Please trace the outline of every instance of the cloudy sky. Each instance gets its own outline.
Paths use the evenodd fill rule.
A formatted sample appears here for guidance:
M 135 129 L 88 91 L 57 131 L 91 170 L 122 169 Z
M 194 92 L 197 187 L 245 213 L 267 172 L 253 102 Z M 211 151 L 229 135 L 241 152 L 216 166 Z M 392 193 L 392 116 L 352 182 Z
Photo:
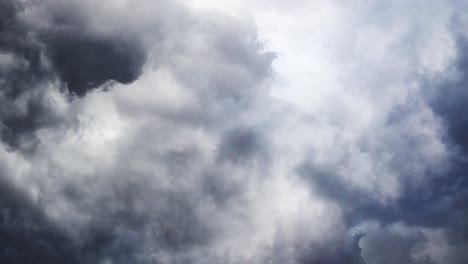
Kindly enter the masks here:
M 345 264 L 467 264 L 468 257 L 468 2 L 463 0 L 381 0 L 100 0 L 0 0 L 0 263 L 21 264 Z

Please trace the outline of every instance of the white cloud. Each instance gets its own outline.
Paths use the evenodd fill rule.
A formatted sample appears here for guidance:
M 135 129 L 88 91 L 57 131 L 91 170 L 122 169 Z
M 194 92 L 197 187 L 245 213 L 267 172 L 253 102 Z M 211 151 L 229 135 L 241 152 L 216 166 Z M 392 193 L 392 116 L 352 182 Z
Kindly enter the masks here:
M 43 19 L 52 5 L 51 14 L 82 12 L 84 32 L 111 38 L 122 35 L 140 43 L 148 56 L 138 80 L 125 84 L 109 81 L 82 97 L 69 98 L 61 93 L 57 75 L 42 90 L 49 105 L 64 121 L 63 125 L 39 127 L 34 133 L 40 141 L 27 158 L 19 152 L 8 152 L 5 145 L 0 150 L 0 161 L 6 167 L 1 171 L 34 201 L 50 219 L 80 244 L 92 239 L 95 231 L 108 233 L 110 242 L 102 244 L 97 258 L 101 263 L 150 262 L 178 263 L 185 260 L 194 263 L 258 263 L 285 258 L 285 263 L 300 263 L 302 257 L 318 260 L 340 247 L 354 224 L 354 211 L 373 206 L 386 209 L 396 205 L 410 193 L 421 191 L 435 175 L 441 177 L 447 170 L 452 151 L 444 140 L 444 124 L 425 100 L 424 80 L 444 75 L 453 65 L 459 53 L 452 24 L 455 7 L 450 3 L 354 1 L 344 3 L 339 1 L 192 1 L 185 3 L 140 0 L 136 1 L 68 2 L 52 3 L 31 7 L 21 14 L 23 19 L 39 28 L 57 30 L 53 19 Z M 402 223 L 382 224 L 376 219 L 354 226 L 367 234 L 361 239 L 362 257 L 369 263 L 383 263 L 393 256 L 401 263 L 411 263 L 428 257 L 441 264 L 456 251 L 438 229 L 427 229 Z M 32 92 L 14 103 L 27 114 Z M 2 55 L 0 65 L 10 65 L 13 57 Z M 128 250 L 127 256 L 120 256 L 122 247 Z M 383 247 L 388 254 L 379 254 Z

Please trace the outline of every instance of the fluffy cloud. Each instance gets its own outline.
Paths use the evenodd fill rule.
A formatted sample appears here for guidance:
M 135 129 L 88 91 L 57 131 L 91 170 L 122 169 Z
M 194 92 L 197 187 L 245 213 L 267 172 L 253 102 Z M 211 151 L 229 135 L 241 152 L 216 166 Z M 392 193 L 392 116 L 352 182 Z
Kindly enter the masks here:
M 0 3 L 0 125 L 1 139 L 0 156 L 2 184 L 0 226 L 1 261 L 11 263 L 41 262 L 56 263 L 462 263 L 466 258 L 466 168 L 464 107 L 466 24 L 462 3 L 390 2 L 358 1 L 346 3 L 331 1 L 255 2 L 173 1 L 18 1 Z M 236 12 L 242 8 L 251 14 Z

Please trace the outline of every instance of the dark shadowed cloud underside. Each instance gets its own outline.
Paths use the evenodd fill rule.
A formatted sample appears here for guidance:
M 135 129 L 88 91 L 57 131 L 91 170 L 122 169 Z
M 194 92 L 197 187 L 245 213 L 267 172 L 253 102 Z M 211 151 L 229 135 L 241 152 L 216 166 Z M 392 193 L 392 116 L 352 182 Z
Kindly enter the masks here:
M 468 260 L 468 131 L 468 23 L 465 1 L 285 1 L 135 0 L 73 1 L 0 0 L 0 263 L 141 264 L 157 263 L 348 264 L 465 264 Z

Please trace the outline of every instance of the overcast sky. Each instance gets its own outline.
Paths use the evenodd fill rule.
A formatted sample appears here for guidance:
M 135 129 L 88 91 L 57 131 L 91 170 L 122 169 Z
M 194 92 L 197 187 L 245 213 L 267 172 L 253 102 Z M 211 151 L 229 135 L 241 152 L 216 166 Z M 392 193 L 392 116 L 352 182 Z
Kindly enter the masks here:
M 468 255 L 468 1 L 404 0 L 387 1 L 289 0 L 99 0 L 0 0 L 0 263 L 17 264 L 43 263 L 52 264 L 375 264 L 467 264 Z

